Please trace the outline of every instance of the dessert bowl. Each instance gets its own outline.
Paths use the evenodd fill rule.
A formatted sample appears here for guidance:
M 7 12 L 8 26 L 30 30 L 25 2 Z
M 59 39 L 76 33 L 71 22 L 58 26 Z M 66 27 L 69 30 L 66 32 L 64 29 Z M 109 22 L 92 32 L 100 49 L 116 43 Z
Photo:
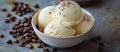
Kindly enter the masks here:
M 86 30 L 85 32 L 81 34 L 77 34 L 76 36 L 68 37 L 63 37 L 65 38 L 61 37 L 55 37 L 49 36 L 40 31 L 37 27 L 38 24 L 37 23 L 38 17 L 41 10 L 37 11 L 33 16 L 31 21 L 32 25 L 33 28 L 38 37 L 44 42 L 49 45 L 54 47 L 65 48 L 74 46 L 80 43 L 87 38 L 89 34 L 85 34 L 89 31 L 91 31 L 89 30 L 93 27 L 94 23 L 94 19 L 91 13 L 86 10 L 82 8 L 83 13 L 84 13 L 91 17 L 93 21 L 93 22 L 92 26 L 88 29 L 87 28 L 87 32 Z

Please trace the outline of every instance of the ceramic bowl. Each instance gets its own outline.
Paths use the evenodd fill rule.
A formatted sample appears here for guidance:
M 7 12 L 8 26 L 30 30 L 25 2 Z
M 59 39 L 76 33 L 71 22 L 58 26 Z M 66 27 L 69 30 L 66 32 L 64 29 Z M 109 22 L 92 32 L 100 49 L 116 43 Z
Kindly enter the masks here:
M 65 48 L 74 46 L 80 43 L 88 37 L 88 34 L 86 34 L 89 30 L 90 32 L 90 30 L 93 26 L 89 29 L 88 30 L 88 31 L 81 35 L 71 37 L 61 38 L 49 36 L 40 31 L 36 28 L 38 17 L 41 10 L 38 11 L 33 15 L 31 23 L 32 23 L 32 26 L 35 32 L 40 39 L 47 44 L 54 47 Z M 85 12 L 83 13 L 85 13 L 92 17 L 93 20 L 94 20 L 93 16 L 91 14 L 91 13 L 84 9 L 81 10 Z

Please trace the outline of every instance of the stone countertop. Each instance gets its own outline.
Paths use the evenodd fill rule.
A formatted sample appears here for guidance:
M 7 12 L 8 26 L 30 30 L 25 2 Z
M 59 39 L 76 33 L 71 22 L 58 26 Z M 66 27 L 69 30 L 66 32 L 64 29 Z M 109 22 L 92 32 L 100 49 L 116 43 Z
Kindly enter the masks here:
M 90 38 L 95 36 L 100 35 L 102 38 L 102 43 L 103 41 L 105 45 L 104 49 L 106 50 L 103 52 L 120 52 L 120 9 L 119 11 L 120 7 L 120 0 L 103 0 L 101 4 L 95 6 L 89 7 L 85 7 L 86 10 L 90 11 L 93 15 L 95 19 L 95 26 L 93 28 L 88 34 L 90 34 L 89 38 L 90 36 Z M 11 0 L 0 0 L 0 8 L 7 8 L 7 10 L 9 11 L 5 12 L 0 11 L 0 33 L 5 35 L 5 38 L 0 38 L 0 52 L 41 52 L 43 51 L 42 47 L 41 49 L 39 48 L 29 49 L 25 47 L 21 47 L 16 44 L 8 45 L 6 42 L 8 39 L 15 40 L 10 34 L 9 36 L 9 31 L 10 31 L 15 22 L 10 23 L 8 24 L 4 23 L 4 19 L 6 19 L 6 15 L 8 12 L 13 14 L 11 15 L 15 15 L 15 14 L 11 12 L 12 5 L 8 2 Z M 89 42 L 84 42 L 80 44 L 77 46 L 69 48 L 61 49 L 63 48 L 57 48 L 59 49 L 58 52 L 98 52 L 98 48 L 99 46 L 97 41 L 95 42 L 91 42 L 87 41 Z M 34 4 L 38 3 L 39 4 L 41 8 L 45 8 L 44 7 L 57 4 L 60 1 L 58 0 L 15 0 L 17 1 L 21 1 L 19 2 L 24 1 L 22 2 L 27 3 L 32 7 Z M 48 48 L 52 48 L 50 45 Z M 24 16 L 30 15 L 28 14 Z M 19 17 L 17 18 L 21 18 L 23 17 Z

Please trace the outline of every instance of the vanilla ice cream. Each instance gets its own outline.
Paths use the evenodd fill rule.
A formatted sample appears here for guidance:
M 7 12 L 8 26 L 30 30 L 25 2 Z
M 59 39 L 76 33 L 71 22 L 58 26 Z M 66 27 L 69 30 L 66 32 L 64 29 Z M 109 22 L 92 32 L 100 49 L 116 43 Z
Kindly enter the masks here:
M 50 23 L 53 19 L 52 14 L 54 13 L 55 7 L 56 6 L 49 6 L 47 7 L 42 10 L 41 11 L 39 14 L 38 20 L 38 24 L 41 29 L 44 30 L 45 26 Z
M 40 29 L 42 29 L 43 33 L 45 33 L 47 35 L 55 37 L 70 37 L 75 36 L 82 33 L 82 34 L 85 33 L 91 29 L 93 25 L 94 21 L 92 15 L 88 14 L 90 13 L 85 11 L 87 10 L 83 10 L 78 4 L 73 1 L 68 1 L 70 0 L 65 1 L 59 2 L 61 3 L 56 6 L 50 6 L 43 9 L 40 13 L 38 19 L 38 24 Z
M 47 35 L 55 37 L 65 37 L 74 36 L 75 34 L 75 30 L 74 29 L 70 27 L 66 27 L 59 24 L 58 22 L 54 21 L 50 23 L 45 27 L 44 33 Z
M 76 30 L 76 34 L 81 34 L 82 33 L 83 34 L 87 32 L 89 28 L 90 29 L 91 29 L 94 23 L 93 17 L 89 15 L 89 17 L 86 13 L 85 15 L 84 13 L 83 18 L 80 23 L 75 26 L 74 29 Z
M 61 22 L 61 25 L 68 26 L 73 26 L 79 23 L 80 23 L 80 22 L 82 18 L 82 13 L 81 8 L 76 2 L 72 1 L 63 1 L 59 4 L 58 5 L 55 10 L 55 14 L 54 12 L 53 17 Z

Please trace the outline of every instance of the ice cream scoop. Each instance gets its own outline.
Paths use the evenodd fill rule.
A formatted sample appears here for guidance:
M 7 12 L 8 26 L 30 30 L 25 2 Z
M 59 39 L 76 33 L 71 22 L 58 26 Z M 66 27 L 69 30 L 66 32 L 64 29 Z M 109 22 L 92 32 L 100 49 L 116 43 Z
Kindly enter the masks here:
M 50 23 L 45 27 L 44 32 L 45 34 L 50 36 L 57 37 L 68 37 L 76 35 L 75 34 L 75 30 L 74 29 L 70 27 L 66 27 L 59 24 L 58 22 L 54 21 Z
M 45 26 L 50 23 L 53 19 L 52 14 L 54 13 L 55 7 L 56 6 L 49 6 L 41 10 L 40 14 L 39 12 L 38 23 L 39 27 L 43 30 L 44 30 Z
M 60 21 L 62 25 L 67 26 L 73 26 L 79 23 L 80 23 L 80 22 L 82 18 L 82 13 L 81 8 L 78 4 L 73 1 L 63 1 L 59 4 L 58 5 L 55 10 L 55 13 L 53 15 L 54 18 Z
M 81 34 L 82 33 L 83 34 L 87 32 L 92 28 L 94 24 L 94 20 L 93 16 L 86 11 L 82 9 L 83 13 L 83 17 L 80 23 L 75 26 L 74 27 L 75 31 L 76 29 L 76 34 Z M 88 31 L 88 29 L 89 29 L 89 30 Z

